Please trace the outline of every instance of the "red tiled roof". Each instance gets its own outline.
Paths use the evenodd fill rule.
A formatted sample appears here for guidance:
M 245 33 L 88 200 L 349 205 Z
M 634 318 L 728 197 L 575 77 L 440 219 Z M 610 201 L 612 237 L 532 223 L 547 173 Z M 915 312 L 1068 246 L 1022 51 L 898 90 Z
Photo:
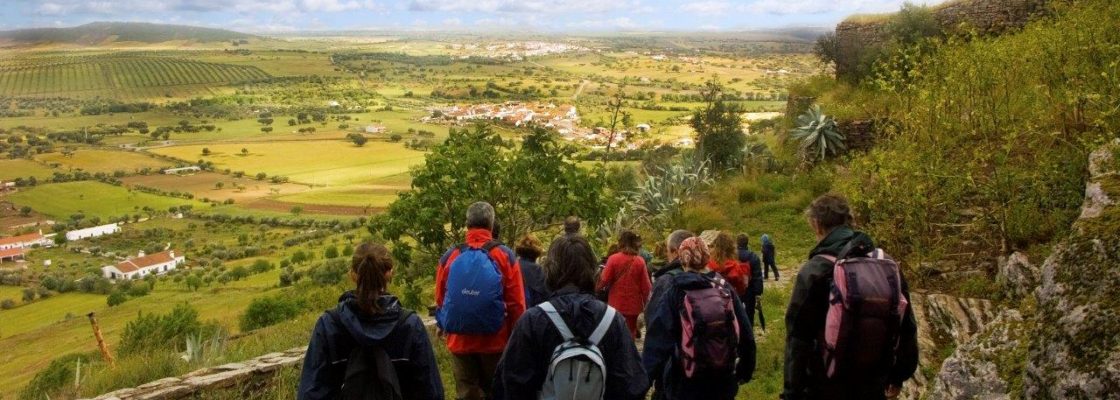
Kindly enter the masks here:
M 21 256 L 24 254 L 24 250 L 19 248 L 14 249 L 0 250 L 0 259 L 9 258 L 15 256 Z
M 135 258 L 124 261 L 117 264 L 116 267 L 121 273 L 128 273 L 140 270 L 140 269 L 169 262 L 173 260 L 171 256 L 171 250 Z
M 33 233 L 17 236 L 4 238 L 0 238 L 0 245 L 33 242 L 38 241 L 43 239 L 43 235 L 39 233 Z

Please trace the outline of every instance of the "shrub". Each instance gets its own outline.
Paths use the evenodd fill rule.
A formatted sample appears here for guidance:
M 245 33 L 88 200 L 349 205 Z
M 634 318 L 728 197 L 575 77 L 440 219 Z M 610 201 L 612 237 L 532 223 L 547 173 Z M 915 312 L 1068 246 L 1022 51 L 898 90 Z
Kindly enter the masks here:
M 292 318 L 302 312 L 304 305 L 304 301 L 297 297 L 282 295 L 271 296 L 254 299 L 249 305 L 246 311 L 240 318 L 240 327 L 242 331 L 248 331 L 272 325 Z
M 123 303 L 128 300 L 128 296 L 122 291 L 118 290 L 119 291 L 114 291 L 107 296 L 107 303 L 109 307 L 114 307 Z
M 261 273 L 269 271 L 275 268 L 275 265 L 270 262 L 262 259 L 258 259 L 251 265 L 250 270 L 254 273 Z
M 309 273 L 311 280 L 321 285 L 333 285 L 341 282 L 349 270 L 349 265 L 345 260 L 337 258 L 327 260 L 311 269 Z
M 2 301 L 0 301 L 0 309 L 4 309 L 5 310 L 14 308 L 16 306 L 16 302 L 13 300 L 9 298 L 10 299 L 5 299 Z
M 79 361 L 85 366 L 89 364 L 90 356 L 83 354 L 70 354 L 52 360 L 48 366 L 36 374 L 20 393 L 19 398 L 23 400 L 38 400 L 44 398 L 56 398 L 79 397 L 65 390 L 73 389 L 76 365 Z M 48 393 L 54 396 L 43 396 Z
M 199 321 L 197 311 L 188 304 L 183 303 L 175 306 L 169 313 L 162 315 L 141 313 L 137 318 L 127 323 L 122 333 L 119 347 L 121 355 L 127 355 L 156 350 L 170 350 L 179 351 L 188 336 L 200 334 L 207 327 Z

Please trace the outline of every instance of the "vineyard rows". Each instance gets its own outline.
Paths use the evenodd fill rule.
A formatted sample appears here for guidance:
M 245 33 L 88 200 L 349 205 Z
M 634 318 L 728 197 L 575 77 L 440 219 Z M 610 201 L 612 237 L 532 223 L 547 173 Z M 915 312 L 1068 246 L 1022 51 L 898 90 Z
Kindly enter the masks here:
M 158 97 L 206 90 L 207 85 L 231 83 L 270 77 L 257 67 L 203 62 L 179 58 L 119 56 L 65 56 L 15 60 L 0 63 L 0 96 L 55 96 L 88 97 L 97 96 L 117 98 L 124 97 Z

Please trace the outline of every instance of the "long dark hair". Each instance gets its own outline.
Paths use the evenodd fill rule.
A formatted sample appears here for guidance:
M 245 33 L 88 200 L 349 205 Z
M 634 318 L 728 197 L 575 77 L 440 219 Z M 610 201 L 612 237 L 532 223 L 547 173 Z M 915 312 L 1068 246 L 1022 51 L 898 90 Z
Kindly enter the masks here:
M 388 285 L 386 274 L 393 269 L 393 262 L 389 252 L 384 245 L 368 242 L 358 246 L 353 255 L 351 263 L 351 270 L 357 277 L 357 287 L 355 291 L 358 306 L 365 312 L 371 314 L 378 314 L 383 311 L 378 303 L 379 297 L 385 292 Z
M 546 284 L 550 290 L 557 290 L 568 285 L 574 285 L 583 293 L 594 293 L 596 281 L 596 269 L 597 263 L 591 250 L 591 246 L 586 239 L 578 235 L 571 235 L 556 239 L 548 251 L 546 271 Z

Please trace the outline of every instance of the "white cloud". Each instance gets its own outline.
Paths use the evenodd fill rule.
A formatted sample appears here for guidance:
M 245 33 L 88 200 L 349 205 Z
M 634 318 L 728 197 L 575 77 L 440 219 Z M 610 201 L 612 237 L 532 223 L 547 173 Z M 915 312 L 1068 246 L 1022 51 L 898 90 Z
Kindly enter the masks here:
M 843 14 L 890 12 L 898 10 L 905 0 L 756 0 L 736 7 L 737 11 L 754 14 L 789 15 L 805 15 L 829 13 L 845 13 Z M 943 2 L 945 0 L 929 0 L 924 2 L 931 5 Z
M 641 3 L 636 0 L 621 0 L 617 1 L 603 0 L 580 0 L 558 1 L 536 0 L 411 0 L 406 8 L 411 11 L 424 12 L 478 12 L 501 13 L 541 13 L 546 14 L 579 12 L 580 13 L 600 13 L 610 11 L 624 10 L 638 7 Z
M 639 28 L 641 26 L 630 18 L 628 17 L 619 17 L 615 18 L 590 20 L 568 23 L 567 25 L 570 28 L 578 28 L 592 30 L 627 30 Z
M 725 13 L 731 9 L 732 7 L 731 3 L 726 1 L 701 1 L 697 2 L 686 3 L 680 6 L 680 10 L 691 13 L 708 15 L 721 14 Z

